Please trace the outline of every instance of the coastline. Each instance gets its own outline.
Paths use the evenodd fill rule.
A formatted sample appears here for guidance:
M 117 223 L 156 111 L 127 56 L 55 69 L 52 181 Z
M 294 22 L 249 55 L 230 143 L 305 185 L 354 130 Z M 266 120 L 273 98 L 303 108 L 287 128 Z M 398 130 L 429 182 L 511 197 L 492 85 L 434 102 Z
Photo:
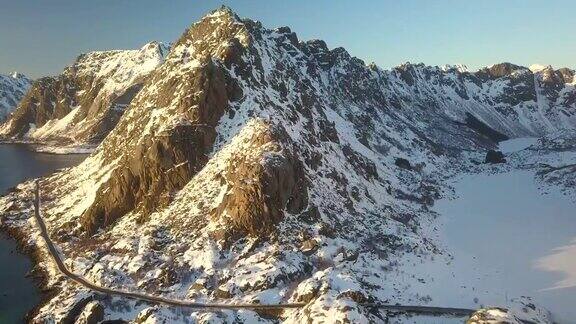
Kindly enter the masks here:
M 26 323 L 32 322 L 49 300 L 53 299 L 61 290 L 58 276 L 54 276 L 51 267 L 48 253 L 37 239 L 38 233 L 32 219 L 33 205 L 33 194 L 32 185 L 36 179 L 46 180 L 61 170 L 75 165 L 83 159 L 81 155 L 71 154 L 67 155 L 38 153 L 32 149 L 30 143 L 18 142 L 7 142 L 0 139 L 0 147 L 23 146 L 16 150 L 7 149 L 7 157 L 15 156 L 19 158 L 8 158 L 6 167 L 2 172 L 10 172 L 10 168 L 22 166 L 27 172 L 14 174 L 6 173 L 2 183 L 2 190 L 0 194 L 0 234 L 11 242 L 11 247 L 21 258 L 25 258 L 31 264 L 21 272 L 30 288 L 35 290 L 33 301 L 30 302 L 18 312 L 18 319 Z M 27 151 L 32 153 L 19 154 Z M 26 163 L 22 164 L 22 158 Z
M 23 238 L 30 234 L 24 229 L 18 226 L 11 226 L 5 222 L 0 221 L 0 234 L 16 242 L 17 252 L 27 257 L 32 263 L 32 269 L 24 276 L 31 278 L 40 295 L 40 302 L 27 312 L 23 319 L 25 323 L 30 323 L 44 304 L 58 293 L 58 287 L 48 287 L 49 275 L 47 269 L 39 265 L 43 261 L 41 249 L 35 244 L 30 244 Z M 15 191 L 12 188 L 0 197 L 4 197 Z M 1 218 L 5 215 L 0 215 Z
M 85 154 L 90 154 L 94 152 L 98 145 L 99 144 L 90 144 L 72 143 L 68 145 L 62 145 L 57 142 L 52 142 L 38 141 L 22 139 L 8 139 L 0 137 L 0 145 L 4 144 L 21 145 L 28 145 L 33 152 L 57 155 Z

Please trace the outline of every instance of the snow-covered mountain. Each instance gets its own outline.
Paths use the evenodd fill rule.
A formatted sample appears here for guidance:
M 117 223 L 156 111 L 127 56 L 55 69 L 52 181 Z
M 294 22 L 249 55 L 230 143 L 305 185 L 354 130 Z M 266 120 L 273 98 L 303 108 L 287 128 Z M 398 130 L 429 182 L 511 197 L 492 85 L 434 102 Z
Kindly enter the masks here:
M 566 68 L 555 70 L 550 66 L 534 65 L 528 68 L 507 63 L 497 64 L 472 73 L 462 66 L 433 67 L 407 63 L 387 72 L 373 65 L 369 66 L 370 71 L 386 88 L 387 104 L 397 108 L 420 106 L 430 109 L 442 110 L 454 120 L 476 125 L 480 122 L 489 124 L 496 132 L 493 136 L 504 138 L 497 133 L 508 136 L 542 135 L 560 129 L 572 128 L 576 122 L 574 115 L 576 97 L 574 71 Z M 24 100 L 11 119 L 0 127 L 0 136 L 54 144 L 58 146 L 84 143 L 97 144 L 111 131 L 127 105 L 137 93 L 145 77 L 161 63 L 168 50 L 163 44 L 153 42 L 138 50 L 97 52 L 81 55 L 76 62 L 59 76 L 40 79 L 34 85 L 28 98 Z M 330 51 L 322 41 L 311 41 L 306 43 L 323 64 L 331 65 L 340 55 L 349 56 L 342 48 Z M 15 105 L 19 92 L 12 88 L 16 95 L 9 98 L 3 106 Z M 26 78 L 21 83 L 26 85 Z
M 55 275 L 54 264 L 43 262 L 48 286 L 60 288 L 35 314 L 36 320 L 56 321 L 97 307 L 106 319 L 134 320 L 138 322 L 237 321 L 331 322 L 384 321 L 388 314 L 360 305 L 367 302 L 427 304 L 432 297 L 419 294 L 430 278 L 426 273 L 414 278 L 401 271 L 401 264 L 446 258 L 435 229 L 435 214 L 430 208 L 446 187 L 445 178 L 474 164 L 465 152 L 494 150 L 498 141 L 511 137 L 551 134 L 575 127 L 576 97 L 574 70 L 548 68 L 533 74 L 529 69 L 505 63 L 471 73 L 461 68 L 443 68 L 406 64 L 387 72 L 351 56 L 342 48 L 329 50 L 323 40 L 302 41 L 287 27 L 271 30 L 252 20 L 238 18 L 228 7 L 214 11 L 190 27 L 172 47 L 164 62 L 148 70 L 147 77 L 112 92 L 117 95 L 137 83 L 139 90 L 112 131 L 84 163 L 43 180 L 44 214 L 49 230 L 71 269 L 99 285 L 203 302 L 306 302 L 308 306 L 275 314 L 178 310 L 119 299 L 104 299 Z M 37 247 L 40 260 L 49 260 L 30 216 L 29 184 L 0 200 L 4 225 L 28 234 L 26 244 Z M 108 86 L 101 86 L 84 100 L 74 101 L 80 115 L 118 105 L 114 99 L 104 100 L 105 104 L 88 103 Z M 18 110 L 35 112 L 37 129 L 17 129 L 30 135 L 44 133 L 46 118 L 39 120 L 32 90 Z M 54 107 L 52 116 L 63 118 L 69 114 Z M 101 138 L 104 132 L 90 131 L 86 139 Z M 70 93 L 80 97 L 78 87 Z
M 21 73 L 14 72 L 10 75 L 0 75 L 0 122 L 4 120 L 13 110 L 24 96 L 24 95 L 30 87 L 32 81 Z
M 563 68 L 556 70 L 549 66 L 534 73 L 527 68 L 503 62 L 473 73 L 463 72 L 458 68 L 446 69 L 406 64 L 386 73 L 383 79 L 387 81 L 387 88 L 392 92 L 393 104 L 397 108 L 419 106 L 428 110 L 433 109 L 445 114 L 454 120 L 464 122 L 473 127 L 479 121 L 507 137 L 540 136 L 564 129 L 573 129 L 576 124 L 576 82 L 574 70 Z
M 169 49 L 165 44 L 152 42 L 137 50 L 118 50 L 87 53 L 79 56 L 75 62 L 56 77 L 45 77 L 35 81 L 31 88 L 8 121 L 0 127 L 0 136 L 7 138 L 21 139 L 39 142 L 54 142 L 58 145 L 79 144 L 95 144 L 100 142 L 115 125 L 129 103 L 137 94 L 148 75 L 162 62 Z

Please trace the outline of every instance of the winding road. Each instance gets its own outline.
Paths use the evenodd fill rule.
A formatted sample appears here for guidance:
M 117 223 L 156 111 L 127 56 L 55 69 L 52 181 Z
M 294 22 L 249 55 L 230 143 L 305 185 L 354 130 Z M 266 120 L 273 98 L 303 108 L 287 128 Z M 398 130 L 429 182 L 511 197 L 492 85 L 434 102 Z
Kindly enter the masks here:
M 154 304 L 159 304 L 200 309 L 227 309 L 231 310 L 235 309 L 270 310 L 297 308 L 301 308 L 307 305 L 306 303 L 261 304 L 200 303 L 157 296 L 142 293 L 102 287 L 89 281 L 85 278 L 70 271 L 63 262 L 57 249 L 50 237 L 40 212 L 40 184 L 38 179 L 35 183 L 34 216 L 38 224 L 41 234 L 58 269 L 62 274 L 71 280 L 89 289 L 102 294 L 122 297 L 144 301 Z M 409 306 L 393 305 L 374 303 L 360 303 L 360 305 L 369 308 L 377 308 L 397 312 L 413 313 L 437 315 L 448 315 L 460 317 L 469 316 L 475 311 L 471 309 L 439 307 L 417 306 Z

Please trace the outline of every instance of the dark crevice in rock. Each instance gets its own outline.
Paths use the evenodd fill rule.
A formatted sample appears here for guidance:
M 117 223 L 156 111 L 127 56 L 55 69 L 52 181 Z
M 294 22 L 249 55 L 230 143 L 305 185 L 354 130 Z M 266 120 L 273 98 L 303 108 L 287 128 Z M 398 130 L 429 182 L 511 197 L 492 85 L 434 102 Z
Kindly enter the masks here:
M 497 143 L 503 141 L 510 139 L 508 136 L 497 131 L 481 121 L 470 113 L 466 113 L 466 117 L 465 122 L 468 127 L 483 135 L 488 138 Z

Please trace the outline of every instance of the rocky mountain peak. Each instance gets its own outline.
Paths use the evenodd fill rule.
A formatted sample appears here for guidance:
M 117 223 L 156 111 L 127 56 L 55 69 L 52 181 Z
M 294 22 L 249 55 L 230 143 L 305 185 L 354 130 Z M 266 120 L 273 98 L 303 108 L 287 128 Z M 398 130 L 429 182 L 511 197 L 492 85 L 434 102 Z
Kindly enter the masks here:
M 467 66 L 463 64 L 446 64 L 441 67 L 441 70 L 446 71 L 455 71 L 461 73 L 470 72 Z
M 223 29 L 224 28 L 233 24 L 238 23 L 243 23 L 243 20 L 229 7 L 224 5 L 219 8 L 212 11 L 204 16 L 197 22 L 192 25 L 193 26 L 204 23 L 208 22 L 212 25 L 222 24 Z
M 564 67 L 557 70 L 557 74 L 558 73 L 561 75 L 564 82 L 564 83 L 571 84 L 569 83 L 575 84 L 576 82 L 576 75 L 575 70 Z
M 566 68 L 562 68 L 555 70 L 552 66 L 548 65 L 548 66 L 542 69 L 536 73 L 544 83 L 553 83 L 559 86 L 563 86 L 563 84 L 568 84 L 573 82 L 574 78 L 574 70 Z
M 319 65 L 325 68 L 328 68 L 334 65 L 334 60 L 335 58 L 332 52 L 328 48 L 327 44 L 323 40 L 316 39 L 305 42 L 305 43 L 310 54 L 318 61 Z
M 239 21 L 240 20 L 241 20 L 231 7 L 225 5 L 221 5 L 220 7 L 210 12 L 210 13 L 203 17 L 204 18 L 211 16 L 213 17 L 216 16 L 216 17 L 223 16 L 227 16 Z
M 528 68 L 534 73 L 542 70 L 546 68 L 546 66 L 545 65 L 534 63 L 536 64 L 531 64 Z
M 31 81 L 28 77 L 21 73 L 16 71 L 12 72 L 9 76 L 15 79 L 19 79 L 26 80 L 29 82 Z
M 486 73 L 490 78 L 495 79 L 503 77 L 510 76 L 517 72 L 525 72 L 530 70 L 526 68 L 518 65 L 506 62 L 502 63 L 495 64 L 489 67 L 481 69 L 479 72 Z
M 207 58 L 212 56 L 221 57 L 228 55 L 232 51 L 239 50 L 238 46 L 245 47 L 249 47 L 251 36 L 248 27 L 249 21 L 242 21 L 229 7 L 223 7 L 204 16 L 200 21 L 195 23 L 183 33 L 173 46 L 172 54 L 167 60 L 176 62 L 186 62 L 190 61 L 192 56 Z
M 171 45 L 172 44 L 157 41 L 153 41 L 146 44 L 140 48 L 141 53 L 142 52 L 149 53 L 160 56 L 161 57 L 165 57 L 168 53 L 170 49 Z

